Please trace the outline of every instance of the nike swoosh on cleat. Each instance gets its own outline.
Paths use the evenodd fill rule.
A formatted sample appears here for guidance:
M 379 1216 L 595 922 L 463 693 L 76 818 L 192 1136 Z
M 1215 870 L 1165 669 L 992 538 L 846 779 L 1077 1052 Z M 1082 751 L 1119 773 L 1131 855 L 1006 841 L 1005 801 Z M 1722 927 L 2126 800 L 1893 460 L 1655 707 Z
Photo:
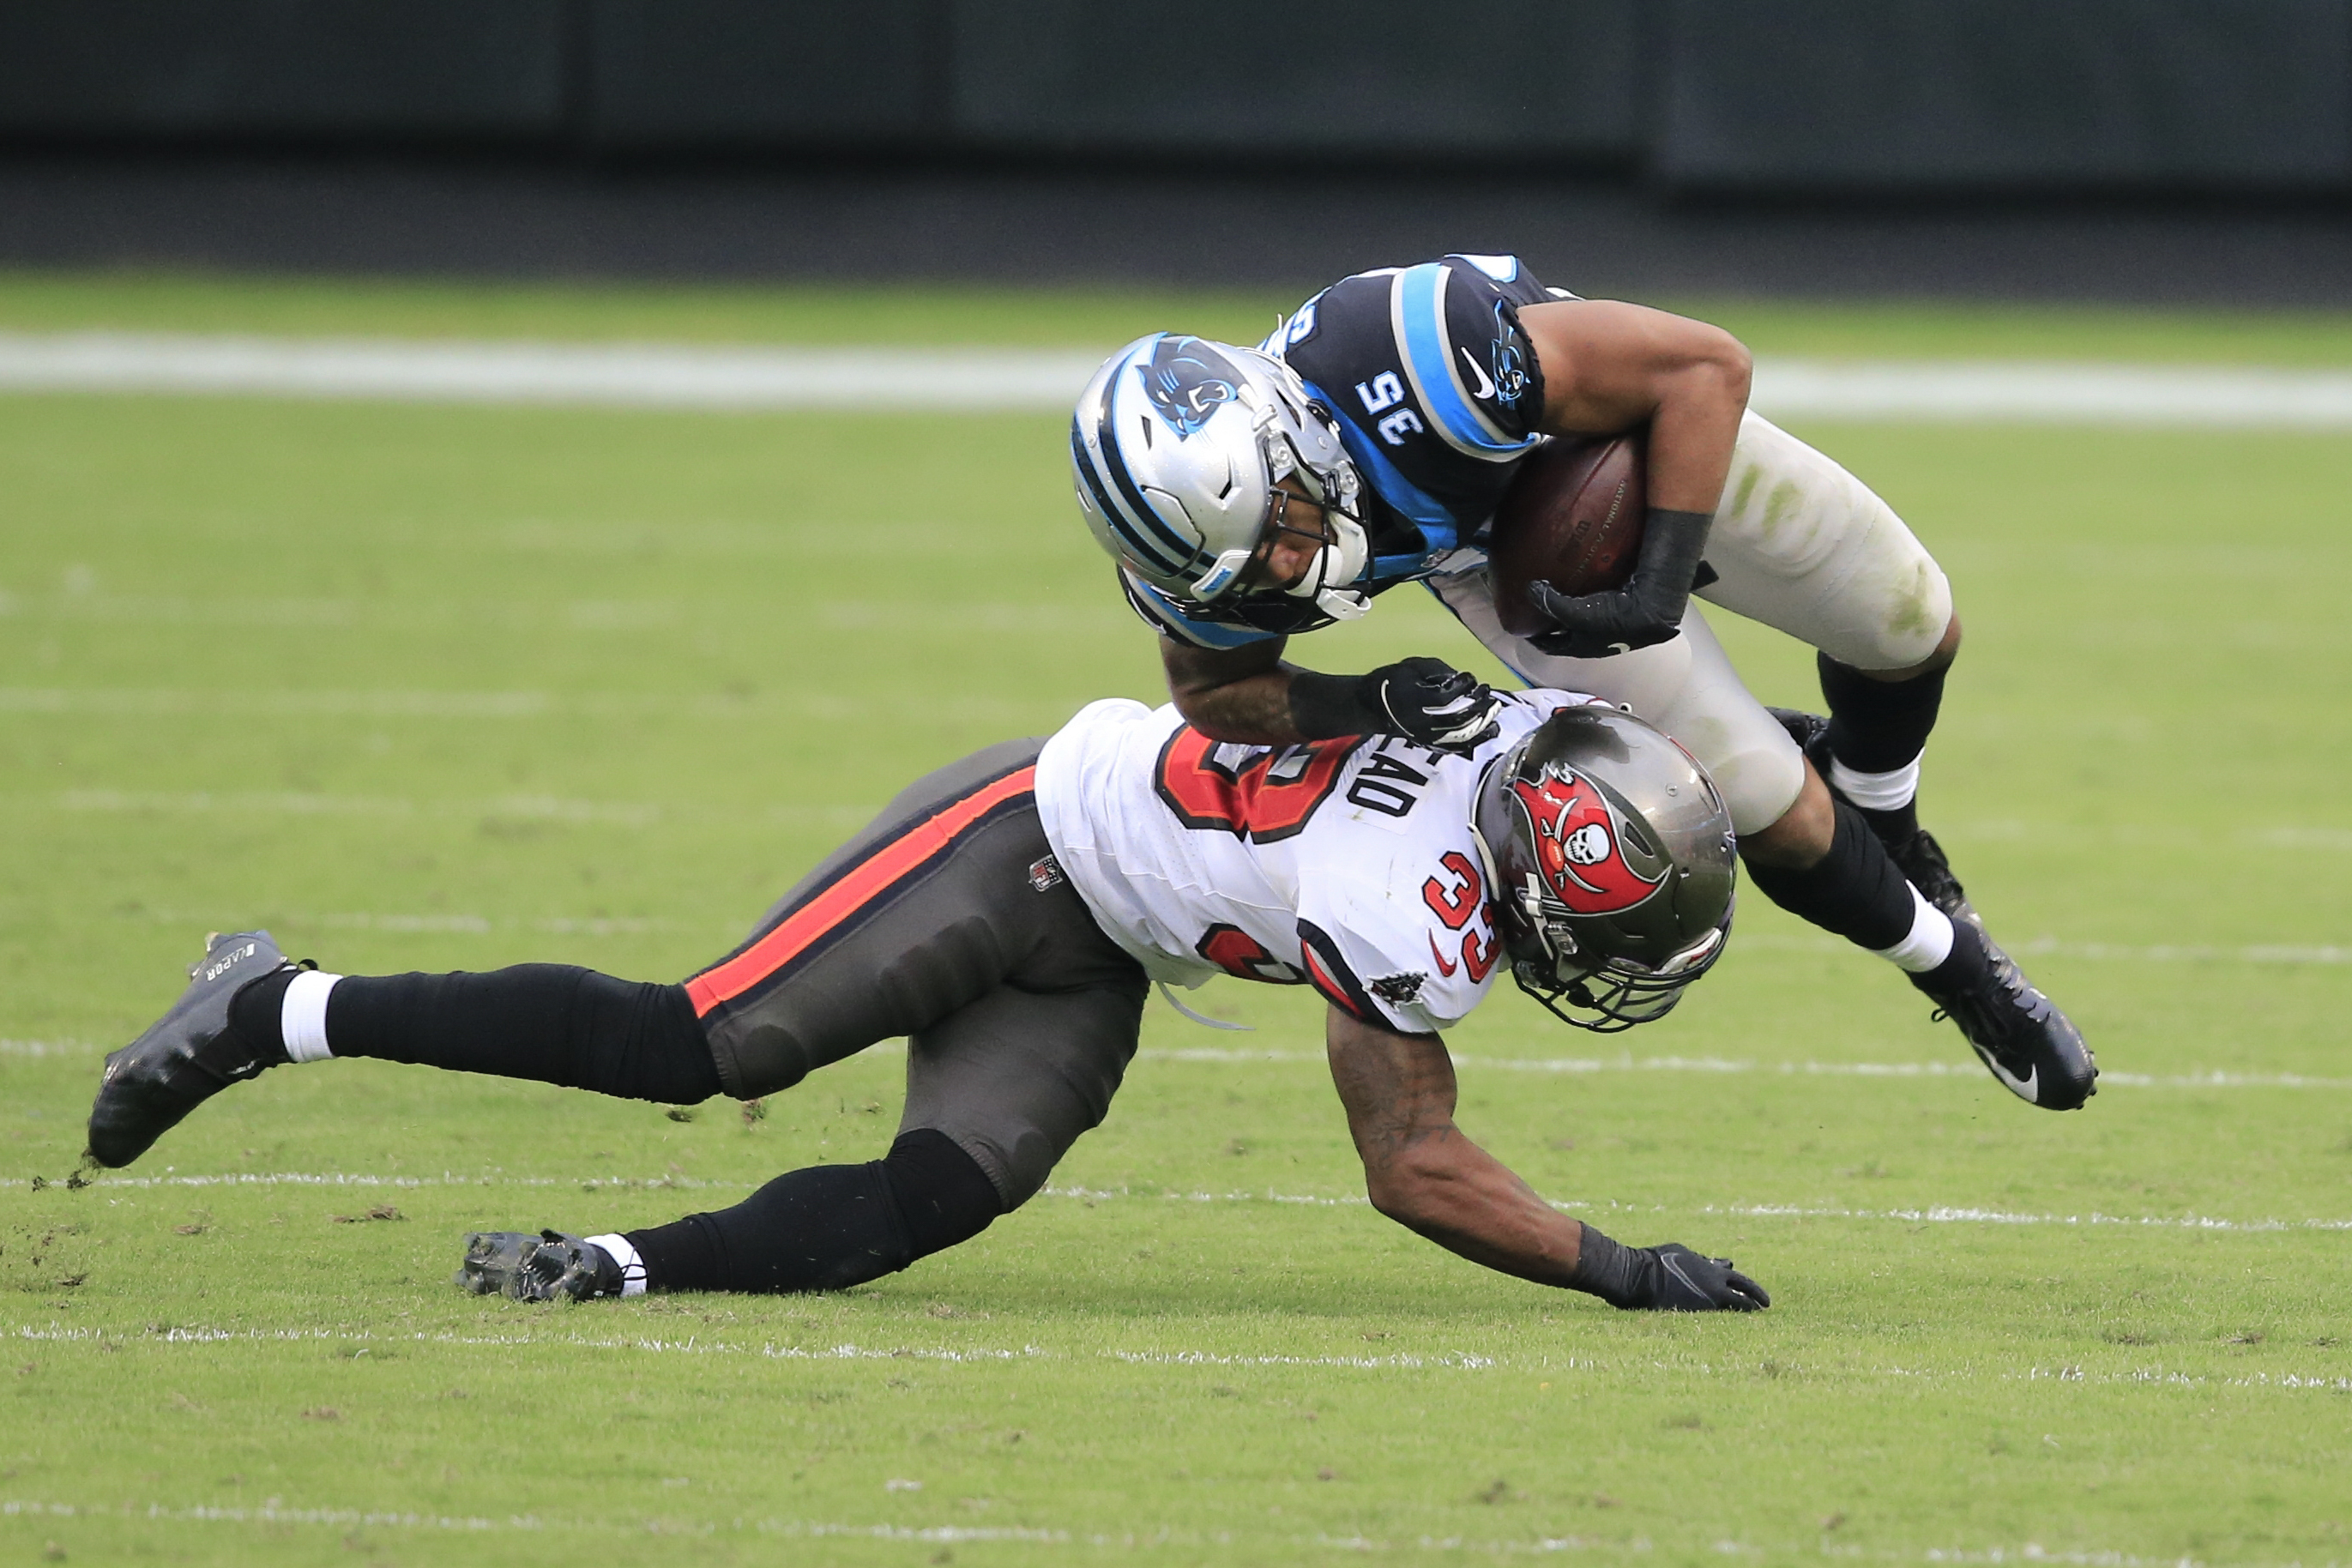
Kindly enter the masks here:
M 1493 399 L 1496 391 L 1496 385 L 1466 348 L 1457 348 L 1457 352 L 1479 384 L 1475 396 L 1482 399 Z
M 233 1079 L 249 1076 L 262 1070 L 262 1063 L 251 1060 L 230 1069 L 227 1076 Z
M 2038 1066 L 2034 1068 L 2021 1079 L 2011 1075 L 1993 1056 L 1980 1049 L 1979 1052 L 1980 1058 L 1995 1077 L 2005 1086 L 2029 1102 L 2038 1103 Z

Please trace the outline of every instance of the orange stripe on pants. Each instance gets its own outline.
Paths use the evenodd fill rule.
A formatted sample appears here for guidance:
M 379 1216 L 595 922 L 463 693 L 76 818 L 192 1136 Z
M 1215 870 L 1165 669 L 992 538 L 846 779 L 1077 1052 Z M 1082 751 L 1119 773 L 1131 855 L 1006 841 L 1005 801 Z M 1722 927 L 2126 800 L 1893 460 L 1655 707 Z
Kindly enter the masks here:
M 901 878 L 946 848 L 955 837 L 1003 802 L 1034 789 L 1034 763 L 983 787 L 887 844 L 736 956 L 689 980 L 685 987 L 698 1017 L 761 984 Z

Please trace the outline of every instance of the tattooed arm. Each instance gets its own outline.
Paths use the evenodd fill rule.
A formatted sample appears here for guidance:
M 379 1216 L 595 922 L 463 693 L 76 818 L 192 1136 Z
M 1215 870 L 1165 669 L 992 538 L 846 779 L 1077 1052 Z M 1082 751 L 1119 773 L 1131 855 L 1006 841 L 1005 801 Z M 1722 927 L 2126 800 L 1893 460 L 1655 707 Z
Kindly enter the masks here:
M 1575 1275 L 1584 1232 L 1580 1223 L 1552 1209 L 1513 1173 L 1469 1140 L 1454 1123 L 1456 1087 L 1451 1058 L 1436 1035 L 1404 1035 L 1364 1022 L 1334 1006 L 1328 1011 L 1327 1048 L 1331 1071 L 1366 1172 L 1369 1199 L 1380 1212 L 1448 1249 L 1491 1268 L 1543 1284 L 1588 1289 Z
M 1285 746 L 1304 739 L 1292 714 L 1290 685 L 1299 671 L 1280 660 L 1286 639 L 1275 638 L 1226 649 L 1200 648 L 1164 636 L 1160 641 L 1171 697 L 1189 724 L 1215 741 Z

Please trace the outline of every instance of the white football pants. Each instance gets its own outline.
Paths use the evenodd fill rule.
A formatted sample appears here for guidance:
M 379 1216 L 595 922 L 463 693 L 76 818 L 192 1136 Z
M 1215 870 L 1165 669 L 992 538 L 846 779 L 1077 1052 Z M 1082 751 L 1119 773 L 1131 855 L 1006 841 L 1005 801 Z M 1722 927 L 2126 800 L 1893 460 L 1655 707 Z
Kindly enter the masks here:
M 1750 411 L 1744 418 L 1722 500 L 1709 534 L 1705 558 L 1719 577 L 1696 597 L 1783 631 L 1851 666 L 1866 670 L 1904 668 L 1926 659 L 1941 640 L 1953 612 L 1949 586 L 1943 572 L 1889 506 L 1839 465 Z M 1482 551 L 1465 550 L 1449 558 L 1427 586 L 1496 658 L 1533 685 L 1588 692 L 1624 705 L 1673 735 L 1707 768 L 1724 796 L 1737 832 L 1749 834 L 1776 822 L 1793 804 L 1804 780 L 1801 754 L 1736 673 L 1696 602 L 1677 637 L 1602 660 L 1550 657 L 1500 628 Z

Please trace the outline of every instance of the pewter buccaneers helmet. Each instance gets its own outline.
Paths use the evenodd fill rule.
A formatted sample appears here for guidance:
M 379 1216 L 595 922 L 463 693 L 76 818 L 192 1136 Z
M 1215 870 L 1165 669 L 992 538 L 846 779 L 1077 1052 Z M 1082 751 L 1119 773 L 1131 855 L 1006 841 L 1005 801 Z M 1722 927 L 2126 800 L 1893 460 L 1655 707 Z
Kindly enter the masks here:
M 1360 479 L 1328 418 L 1316 410 L 1296 372 L 1270 353 L 1160 332 L 1136 341 L 1105 362 L 1079 397 L 1070 433 L 1078 503 L 1097 541 L 1136 577 L 1185 608 L 1188 604 L 1270 632 L 1302 631 L 1364 613 L 1366 597 L 1350 588 L 1369 563 L 1369 546 L 1360 512 Z M 1286 588 L 1250 586 L 1244 574 L 1263 545 L 1286 525 L 1281 479 L 1292 476 L 1325 510 L 1321 549 L 1301 581 Z
M 1735 838 L 1727 811 L 1706 772 L 1673 739 L 1628 712 L 1596 703 L 1562 710 L 1490 764 L 1480 783 L 1473 826 L 1486 858 L 1497 927 L 1518 984 L 1564 1021 L 1610 1033 L 1663 1016 L 1721 953 L 1731 924 L 1736 871 Z

